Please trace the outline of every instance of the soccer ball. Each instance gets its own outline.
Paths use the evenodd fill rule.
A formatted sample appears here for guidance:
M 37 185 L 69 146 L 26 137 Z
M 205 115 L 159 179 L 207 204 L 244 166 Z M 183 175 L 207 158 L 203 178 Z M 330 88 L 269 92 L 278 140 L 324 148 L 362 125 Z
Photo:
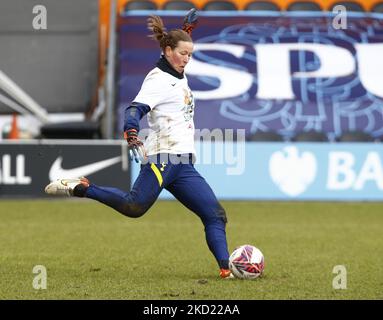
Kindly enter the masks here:
M 234 251 L 229 258 L 229 267 L 235 277 L 242 279 L 254 279 L 261 275 L 264 269 L 264 257 L 261 251 L 257 248 L 251 245 L 242 245 L 234 250 Z

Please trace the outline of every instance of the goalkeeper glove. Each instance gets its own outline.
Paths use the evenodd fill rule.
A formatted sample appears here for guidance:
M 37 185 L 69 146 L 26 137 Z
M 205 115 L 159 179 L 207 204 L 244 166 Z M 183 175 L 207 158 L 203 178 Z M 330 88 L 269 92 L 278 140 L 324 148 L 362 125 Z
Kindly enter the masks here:
M 130 160 L 134 159 L 136 163 L 142 162 L 145 158 L 146 157 L 145 152 L 143 145 L 143 143 L 139 140 L 138 135 L 138 133 L 136 129 L 130 129 L 124 132 L 124 137 L 127 141 L 128 145 Z
M 185 17 L 183 23 L 182 30 L 186 32 L 190 35 L 191 35 L 192 31 L 196 26 L 198 18 L 197 14 L 197 10 L 195 8 L 191 8 Z

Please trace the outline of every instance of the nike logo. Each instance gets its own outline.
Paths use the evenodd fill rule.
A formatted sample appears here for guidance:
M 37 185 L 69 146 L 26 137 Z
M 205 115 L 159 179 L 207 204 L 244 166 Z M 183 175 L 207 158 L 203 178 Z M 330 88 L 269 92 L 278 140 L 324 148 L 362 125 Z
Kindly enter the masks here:
M 87 176 L 101 170 L 111 166 L 121 161 L 122 160 L 121 156 L 116 157 L 81 166 L 75 168 L 67 169 L 62 169 L 62 157 L 60 156 L 55 160 L 50 169 L 49 173 L 49 177 L 50 181 L 54 181 L 61 178 L 70 179 L 74 179 L 79 178 L 83 176 Z
M 176 84 L 175 82 L 174 84 L 170 84 L 173 86 L 177 85 Z

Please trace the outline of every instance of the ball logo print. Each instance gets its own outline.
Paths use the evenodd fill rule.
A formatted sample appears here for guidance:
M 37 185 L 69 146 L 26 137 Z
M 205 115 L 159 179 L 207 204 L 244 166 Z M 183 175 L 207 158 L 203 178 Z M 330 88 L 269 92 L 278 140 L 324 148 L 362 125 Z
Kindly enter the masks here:
M 297 196 L 304 192 L 315 179 L 317 171 L 317 166 L 316 159 L 313 153 L 309 152 L 304 152 L 300 155 L 297 147 L 293 146 L 283 147 L 283 151 L 278 151 L 272 154 L 269 163 L 269 172 L 273 181 L 282 192 L 292 197 Z
M 240 279 L 254 279 L 259 277 L 263 273 L 265 265 L 263 253 L 257 248 L 251 245 L 242 245 L 234 250 L 229 259 L 229 267 L 232 272 L 234 276 Z

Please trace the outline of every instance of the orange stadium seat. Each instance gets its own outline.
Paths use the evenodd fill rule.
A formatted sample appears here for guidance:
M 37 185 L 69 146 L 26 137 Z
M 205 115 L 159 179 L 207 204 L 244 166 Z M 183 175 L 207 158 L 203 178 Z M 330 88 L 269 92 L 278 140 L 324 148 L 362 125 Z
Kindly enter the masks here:
M 339 5 L 343 6 L 348 10 L 346 11 L 361 12 L 365 11 L 363 6 L 360 4 L 355 2 L 347 1 L 340 1 L 332 4 L 329 11 L 330 11 L 334 10 L 332 9 Z
M 189 1 L 173 0 L 169 0 L 168 2 L 164 3 L 162 9 L 165 10 L 190 10 L 190 9 L 195 7 L 195 5 L 193 2 Z
M 316 2 L 308 1 L 296 1 L 298 2 L 294 2 L 290 3 L 288 7 L 287 6 L 287 11 L 322 11 L 321 5 Z
M 209 1 L 203 6 L 203 10 L 207 11 L 208 10 L 236 10 L 238 9 L 235 3 L 231 1 Z
M 280 11 L 280 10 L 279 6 L 275 3 L 270 1 L 254 1 L 246 4 L 246 5 L 244 8 L 244 10 L 269 11 Z
M 131 1 L 127 2 L 125 6 L 124 5 L 124 10 L 155 10 L 157 9 L 157 5 L 155 2 L 147 0 L 134 0 L 136 1 Z
M 376 3 L 371 9 L 371 12 L 383 13 L 383 2 L 378 2 L 380 3 Z
M 355 9 L 357 5 L 358 5 L 364 9 L 364 11 L 368 11 L 377 3 L 381 2 L 383 0 L 349 0 L 347 2 L 356 4 Z M 333 4 L 339 1 L 337 0 L 314 0 L 310 1 L 306 1 L 308 2 L 312 2 L 317 4 L 324 10 L 332 10 Z M 296 2 L 300 2 L 301 1 L 293 0 L 273 0 L 273 2 L 274 2 L 280 6 L 282 10 L 287 10 L 287 9 L 291 4 Z M 247 2 L 249 1 L 245 0 L 243 1 Z

